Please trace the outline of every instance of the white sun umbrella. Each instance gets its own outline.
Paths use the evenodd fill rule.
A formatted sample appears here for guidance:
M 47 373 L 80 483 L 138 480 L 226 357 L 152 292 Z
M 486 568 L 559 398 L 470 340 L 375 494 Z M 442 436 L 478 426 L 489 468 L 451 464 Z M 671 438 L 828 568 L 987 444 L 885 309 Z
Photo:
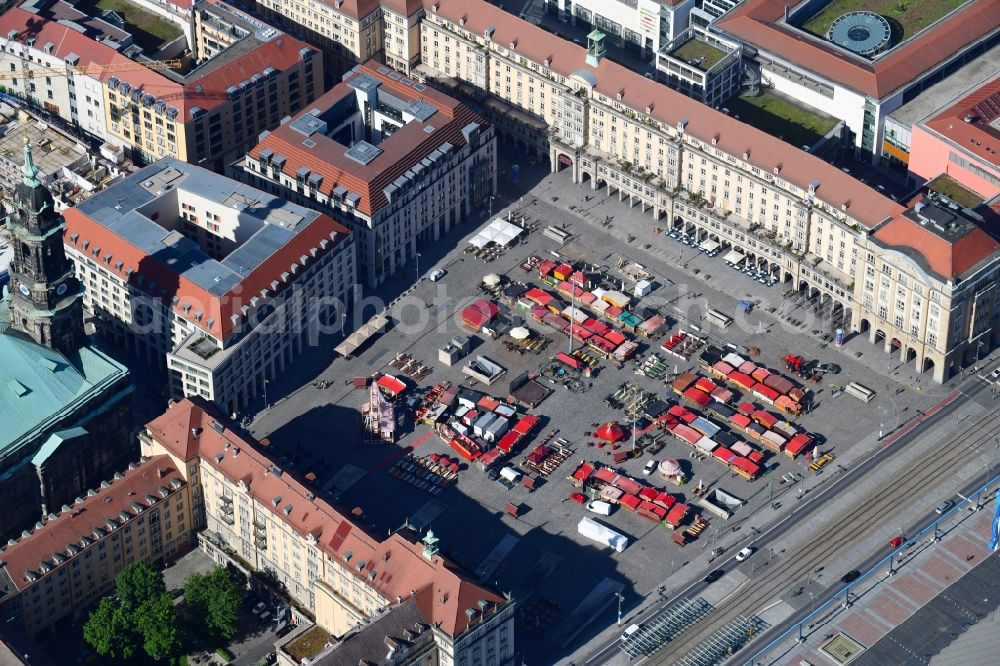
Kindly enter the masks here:
M 500 284 L 501 280 L 500 276 L 494 273 L 493 274 L 489 274 L 483 277 L 482 281 L 484 285 L 491 286 L 495 286 Z
M 513 339 L 518 340 L 522 340 L 526 339 L 530 336 L 530 332 L 528 328 L 522 327 L 515 327 L 510 330 L 509 334 Z

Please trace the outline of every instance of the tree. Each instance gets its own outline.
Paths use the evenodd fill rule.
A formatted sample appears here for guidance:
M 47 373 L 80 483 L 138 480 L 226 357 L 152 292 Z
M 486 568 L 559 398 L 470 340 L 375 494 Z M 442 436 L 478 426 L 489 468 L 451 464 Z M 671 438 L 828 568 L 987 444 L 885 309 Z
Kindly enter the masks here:
M 193 573 L 186 582 L 184 589 L 185 601 L 194 619 L 200 622 L 210 636 L 227 639 L 232 639 L 236 632 L 236 623 L 239 605 L 243 596 L 240 589 L 227 570 L 217 566 L 213 571 L 207 574 Z
M 153 659 L 161 659 L 176 654 L 181 646 L 181 634 L 179 620 L 171 596 L 165 592 L 155 598 L 147 600 L 141 604 L 134 614 L 135 626 L 144 639 L 143 646 L 146 653 Z
M 120 604 L 108 597 L 103 597 L 100 602 L 98 608 L 92 611 L 83 629 L 84 639 L 99 655 L 119 659 L 128 659 L 133 656 L 138 641 L 130 620 L 128 611 Z
M 116 591 L 119 599 L 125 607 L 131 610 L 138 609 L 141 604 L 148 600 L 157 598 L 166 591 L 165 585 L 161 574 L 145 562 L 137 562 L 128 566 L 119 573 L 116 578 Z
M 141 646 L 152 659 L 160 659 L 175 654 L 181 646 L 181 636 L 180 625 L 171 597 L 167 594 L 161 574 L 144 562 L 130 564 L 115 577 L 117 598 L 109 597 L 102 598 L 97 609 L 91 613 L 84 627 L 84 638 L 101 656 L 123 659 L 131 659 Z

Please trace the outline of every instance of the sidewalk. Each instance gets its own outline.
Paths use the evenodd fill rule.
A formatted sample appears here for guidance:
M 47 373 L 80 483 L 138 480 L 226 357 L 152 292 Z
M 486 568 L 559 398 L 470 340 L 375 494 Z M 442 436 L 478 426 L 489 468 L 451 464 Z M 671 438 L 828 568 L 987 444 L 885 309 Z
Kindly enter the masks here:
M 950 528 L 941 540 L 935 542 L 931 535 L 905 546 L 902 555 L 897 560 L 895 575 L 888 575 L 888 566 L 852 588 L 852 605 L 845 610 L 840 602 L 834 602 L 804 630 L 805 640 L 797 644 L 795 631 L 763 657 L 763 663 L 827 663 L 834 653 L 846 648 L 858 655 L 858 663 L 872 660 L 877 652 L 881 652 L 881 663 L 891 663 L 890 653 L 899 648 L 891 643 L 875 651 L 865 660 L 864 654 L 892 632 L 902 630 L 904 622 L 977 567 L 991 559 L 988 542 L 994 504 L 991 500 L 978 512 L 962 511 L 966 515 Z M 930 622 L 922 625 L 923 632 L 952 631 L 952 627 Z M 963 600 L 950 595 L 949 604 L 960 604 Z M 984 597 L 995 596 L 995 590 L 981 590 Z M 964 601 L 972 602 L 973 593 L 964 595 Z M 907 652 L 919 646 L 904 643 Z M 955 637 L 949 632 L 946 643 Z M 935 636 L 926 636 L 930 644 Z M 856 643 L 859 647 L 850 646 L 850 641 Z M 960 615 L 970 615 L 960 609 Z

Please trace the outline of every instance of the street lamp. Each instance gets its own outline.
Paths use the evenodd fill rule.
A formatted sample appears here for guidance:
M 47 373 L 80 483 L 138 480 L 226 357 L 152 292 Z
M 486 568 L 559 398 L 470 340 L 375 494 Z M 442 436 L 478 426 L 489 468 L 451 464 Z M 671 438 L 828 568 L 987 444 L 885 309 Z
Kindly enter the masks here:
M 265 410 L 269 409 L 269 402 L 267 396 L 267 387 L 269 383 L 269 380 L 265 378 L 263 381 L 263 392 L 265 403 Z
M 620 590 L 613 593 L 613 596 L 616 596 L 618 600 L 617 624 L 619 627 L 622 623 L 622 604 L 624 597 Z
M 418 252 L 416 254 L 415 252 L 416 265 L 416 269 L 417 275 L 419 278 L 420 273 L 419 264 L 419 260 L 421 256 L 422 255 Z
M 493 219 L 492 218 L 493 200 L 495 199 L 495 195 L 490 195 L 489 200 L 489 219 Z

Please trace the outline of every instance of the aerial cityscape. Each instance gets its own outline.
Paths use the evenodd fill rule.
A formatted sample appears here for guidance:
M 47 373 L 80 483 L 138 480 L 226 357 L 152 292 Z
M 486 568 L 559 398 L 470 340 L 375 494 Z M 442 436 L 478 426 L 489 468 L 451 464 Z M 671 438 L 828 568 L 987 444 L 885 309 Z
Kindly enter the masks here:
M 997 0 L 10 0 L 0 3 L 0 592 L 0 665 L 481 666 L 992 666 L 1000 662 L 1000 26 Z

